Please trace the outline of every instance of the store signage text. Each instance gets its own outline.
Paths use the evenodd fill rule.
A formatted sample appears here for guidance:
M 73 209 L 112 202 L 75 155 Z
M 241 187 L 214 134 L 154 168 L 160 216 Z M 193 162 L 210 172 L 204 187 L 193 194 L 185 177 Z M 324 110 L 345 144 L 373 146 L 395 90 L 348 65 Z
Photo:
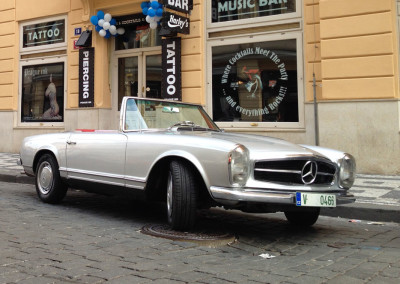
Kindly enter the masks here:
M 163 68 L 162 81 L 162 96 L 164 99 L 177 100 L 181 100 L 181 38 L 175 37 L 177 38 L 168 38 L 162 40 L 162 64 Z
M 186 13 L 190 13 L 188 12 L 193 9 L 193 0 L 160 0 L 159 2 L 161 3 L 167 8 L 177 11 Z
M 65 35 L 65 20 L 58 20 L 56 21 L 48 22 L 37 24 L 31 25 L 27 25 L 23 27 L 23 48 L 45 45 L 60 43 L 65 41 L 64 35 Z
M 254 48 L 248 48 L 238 52 L 228 60 L 228 63 L 225 67 L 221 79 L 222 86 L 225 86 L 222 91 L 228 104 L 235 110 L 243 115 L 252 116 L 258 116 L 268 114 L 278 108 L 280 104 L 285 98 L 287 90 L 288 75 L 285 64 L 279 57 L 277 53 L 271 50 L 256 47 Z M 233 86 L 238 85 L 229 81 L 229 76 L 236 63 L 248 55 L 262 55 L 268 60 L 272 61 L 277 69 L 279 70 L 280 78 L 276 78 L 280 82 L 279 91 L 275 99 L 263 108 L 255 109 L 249 109 L 241 106 L 229 95 L 227 90 Z M 260 70 L 256 69 L 247 69 L 247 67 L 243 67 L 242 72 L 248 76 L 249 80 L 245 86 L 249 93 L 247 97 L 249 100 L 256 99 L 257 95 L 256 91 L 251 88 L 253 85 L 258 86 L 262 89 L 262 84 L 260 76 Z
M 181 33 L 182 34 L 189 34 L 190 32 L 190 20 L 189 18 L 174 14 L 173 13 L 165 12 L 162 21 L 161 25 L 163 29 L 167 30 L 171 34 Z
M 94 48 L 87 48 L 79 50 L 79 107 L 94 107 Z
M 263 8 L 263 7 L 275 4 L 275 5 L 280 4 L 285 4 L 289 1 L 287 0 L 230 0 L 232 1 L 227 1 L 223 3 L 219 2 L 218 5 L 218 12 L 220 13 L 222 12 L 235 11 L 239 9 L 254 8 L 255 8 L 258 3 L 258 7 Z

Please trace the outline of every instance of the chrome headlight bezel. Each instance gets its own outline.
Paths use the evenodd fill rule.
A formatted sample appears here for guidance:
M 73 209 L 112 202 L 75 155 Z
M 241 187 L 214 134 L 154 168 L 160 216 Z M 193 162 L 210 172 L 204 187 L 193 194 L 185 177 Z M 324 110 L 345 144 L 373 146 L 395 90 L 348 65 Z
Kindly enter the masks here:
M 354 183 L 356 175 L 356 163 L 354 158 L 352 155 L 345 153 L 345 155 L 338 161 L 339 169 L 339 187 L 341 188 L 348 189 L 352 187 Z
M 243 145 L 239 145 L 229 153 L 228 162 L 229 174 L 230 182 L 233 187 L 240 187 L 245 185 L 249 177 L 250 173 L 250 163 L 249 152 L 247 148 Z

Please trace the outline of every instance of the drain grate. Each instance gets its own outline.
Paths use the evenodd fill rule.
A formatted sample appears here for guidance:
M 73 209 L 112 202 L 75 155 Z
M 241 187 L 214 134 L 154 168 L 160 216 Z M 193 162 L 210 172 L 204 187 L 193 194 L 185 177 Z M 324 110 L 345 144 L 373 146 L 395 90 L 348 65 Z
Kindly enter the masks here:
M 168 225 L 158 224 L 150 224 L 145 226 L 141 229 L 141 233 L 152 236 L 174 240 L 181 241 L 192 242 L 197 243 L 203 245 L 225 245 L 231 243 L 235 241 L 235 237 L 228 233 L 201 231 L 184 232 L 172 230 Z

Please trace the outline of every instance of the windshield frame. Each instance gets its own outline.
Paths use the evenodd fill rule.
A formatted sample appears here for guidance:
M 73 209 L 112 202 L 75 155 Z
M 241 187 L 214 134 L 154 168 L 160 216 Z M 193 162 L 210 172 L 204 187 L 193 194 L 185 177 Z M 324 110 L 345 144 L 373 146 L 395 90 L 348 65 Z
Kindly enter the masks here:
M 162 105 L 173 107 L 179 107 L 177 106 L 186 107 L 193 107 L 197 109 L 201 115 L 208 127 L 203 127 L 205 131 L 216 131 L 220 132 L 222 131 L 217 125 L 211 118 L 201 105 L 197 104 L 169 100 L 148 98 L 144 98 L 129 96 L 123 97 L 120 113 L 120 121 L 119 130 L 122 132 L 141 132 L 145 131 L 166 130 L 171 130 L 172 124 L 168 127 L 156 128 L 144 128 L 140 127 L 135 129 L 127 129 L 126 119 L 127 107 L 129 100 L 133 100 L 138 107 L 140 101 L 148 101 L 158 103 Z M 140 115 L 140 119 L 144 120 L 139 110 Z M 173 128 L 177 131 L 179 131 L 179 128 Z

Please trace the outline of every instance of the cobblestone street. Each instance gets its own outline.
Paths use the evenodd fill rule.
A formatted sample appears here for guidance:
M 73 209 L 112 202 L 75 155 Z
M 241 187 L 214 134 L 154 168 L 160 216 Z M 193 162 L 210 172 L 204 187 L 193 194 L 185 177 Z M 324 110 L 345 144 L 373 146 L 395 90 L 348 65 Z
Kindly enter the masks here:
M 144 235 L 139 231 L 147 224 L 164 223 L 164 207 L 156 204 L 143 204 L 120 198 L 112 198 L 75 191 L 69 191 L 64 202 L 56 206 L 43 203 L 38 199 L 33 185 L 6 183 L 0 181 L 0 283 L 203 283 L 397 283 L 400 276 L 400 224 L 362 221 L 349 222 L 348 219 L 321 217 L 314 227 L 304 230 L 289 227 L 282 214 L 253 215 L 217 210 L 201 212 L 199 227 L 226 231 L 236 236 L 236 241 L 228 244 L 216 243 L 206 246 L 193 243 L 176 241 Z

